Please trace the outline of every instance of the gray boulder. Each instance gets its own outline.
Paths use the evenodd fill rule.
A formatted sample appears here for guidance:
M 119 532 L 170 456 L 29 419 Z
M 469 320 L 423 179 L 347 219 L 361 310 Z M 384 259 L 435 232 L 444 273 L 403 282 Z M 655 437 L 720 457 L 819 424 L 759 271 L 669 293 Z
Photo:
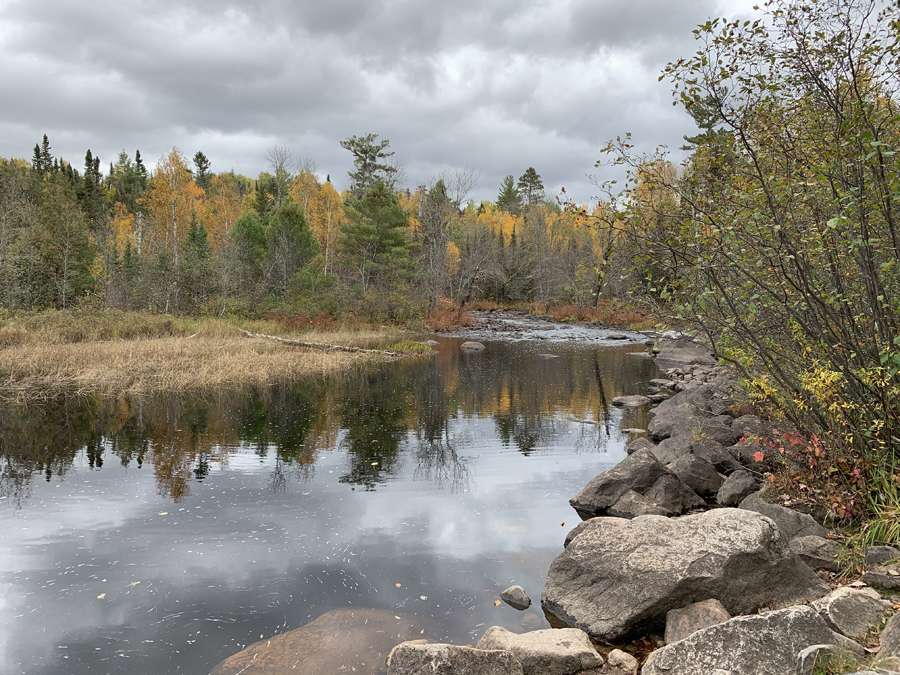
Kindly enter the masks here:
M 649 380 L 648 385 L 665 389 L 674 390 L 675 383 L 673 380 L 665 378 L 656 378 Z
M 388 658 L 389 664 L 388 675 L 420 675 L 424 673 L 432 673 L 436 675 L 523 675 L 522 665 L 512 653 L 507 651 L 474 649 L 470 647 L 461 647 L 445 644 L 433 644 L 427 645 L 403 643 L 393 649 Z
M 815 570 L 823 570 L 831 572 L 838 572 L 840 568 L 836 557 L 840 550 L 840 546 L 837 542 L 813 535 L 797 537 L 791 540 L 789 544 L 792 551 L 806 564 Z
M 651 402 L 650 398 L 640 395 L 632 395 L 630 396 L 623 396 L 615 397 L 610 401 L 611 405 L 618 407 L 638 407 L 647 405 Z
M 690 449 L 691 453 L 703 460 L 712 464 L 719 473 L 729 475 L 735 471 L 742 468 L 741 464 L 728 452 L 723 444 L 710 440 L 701 440 L 692 444 Z
M 881 648 L 879 654 L 879 658 L 894 657 L 900 658 L 900 613 L 895 613 L 887 622 L 881 636 Z
M 748 441 L 749 442 L 739 442 L 733 445 L 728 448 L 729 453 L 743 466 L 756 470 L 762 470 L 765 466 L 765 462 L 757 459 L 759 453 L 765 451 L 764 447 Z
M 900 565 L 896 564 L 891 564 L 874 568 L 864 573 L 862 581 L 869 585 L 891 591 L 900 590 Z
M 703 418 L 695 406 L 688 403 L 670 406 L 668 405 L 678 397 L 674 397 L 660 404 L 655 410 L 651 410 L 652 418 L 647 429 L 652 440 L 660 441 L 675 435 L 692 435 L 694 428 L 698 427 Z
M 732 617 L 721 603 L 716 598 L 696 603 L 683 608 L 670 610 L 666 615 L 665 642 L 671 644 L 687 637 L 697 631 L 728 621 Z
M 515 609 L 524 610 L 531 606 L 531 600 L 523 588 L 519 585 L 515 585 L 503 591 L 500 595 L 502 600 Z
M 852 649 L 850 641 L 829 629 L 824 620 L 809 606 L 796 606 L 759 615 L 737 617 L 718 625 L 701 630 L 682 640 L 652 652 L 641 670 L 643 675 L 788 675 L 797 671 L 799 653 L 811 645 L 840 645 Z M 861 653 L 862 649 L 856 645 L 854 652 Z
M 655 504 L 648 499 L 633 490 L 628 490 L 613 506 L 608 509 L 606 515 L 613 517 L 626 518 L 632 518 L 644 515 L 657 515 L 666 516 L 671 515 L 671 511 Z
M 749 472 L 742 470 L 734 472 L 724 481 L 717 494 L 716 500 L 719 505 L 729 507 L 735 507 L 750 494 L 758 490 L 759 485 L 756 479 Z
M 460 345 L 460 349 L 464 351 L 472 352 L 481 351 L 485 349 L 485 345 L 479 342 L 475 341 L 466 341 Z
M 900 558 L 900 551 L 896 548 L 892 546 L 868 546 L 865 550 L 865 561 L 866 565 L 872 567 L 884 564 L 896 559 Z
M 858 665 L 858 657 L 844 646 L 828 644 L 829 645 L 812 645 L 801 651 L 797 656 L 798 666 L 795 672 L 799 675 L 812 675 L 825 672 L 836 672 L 830 666 L 836 666 L 842 671 L 848 657 L 852 659 L 854 663 Z
M 603 659 L 591 643 L 586 633 L 576 629 L 553 629 L 532 631 L 524 634 L 515 634 L 501 627 L 494 626 L 488 630 L 475 647 L 481 650 L 502 650 L 513 653 L 521 664 L 524 675 L 575 675 L 584 671 L 598 670 L 604 666 Z
M 842 587 L 815 601 L 811 605 L 822 617 L 831 629 L 853 639 L 860 639 L 865 636 L 869 629 L 883 620 L 887 610 L 880 600 L 874 598 L 867 594 L 848 587 Z
M 657 446 L 645 437 L 639 437 L 628 442 L 625 447 L 625 452 L 630 455 L 639 450 L 643 449 L 651 451 Z
M 739 508 L 760 513 L 772 519 L 778 525 L 779 529 L 788 540 L 798 537 L 814 536 L 823 537 L 827 534 L 826 530 L 810 516 L 775 504 L 771 504 L 763 500 L 757 492 L 748 496 L 740 502 Z
M 718 509 L 675 519 L 647 515 L 630 520 L 615 518 L 596 518 L 585 522 L 566 548 L 552 563 L 542 595 L 542 607 L 558 624 L 580 628 L 599 640 L 619 640 L 662 628 L 667 611 L 716 597 L 731 614 L 755 611 L 766 605 L 784 606 L 821 597 L 830 589 L 792 553 L 773 521 L 757 513 L 734 509 Z
M 607 656 L 607 668 L 602 675 L 637 675 L 638 671 L 638 662 L 636 658 L 629 654 L 618 649 L 613 649 Z
M 651 450 L 656 458 L 664 465 L 670 464 L 685 455 L 690 454 L 691 448 L 694 441 L 690 434 L 680 434 L 662 440 L 660 443 Z
M 666 516 L 682 513 L 685 507 L 695 503 L 700 498 L 664 467 L 649 450 L 641 449 L 630 455 L 611 470 L 601 473 L 590 481 L 581 492 L 569 501 L 572 506 L 583 519 L 606 515 L 624 497 L 631 491 L 643 496 L 666 512 Z M 620 512 L 625 512 L 629 509 L 628 502 L 636 502 L 632 496 L 617 507 Z
M 725 478 L 719 474 L 713 465 L 692 454 L 688 454 L 681 457 L 666 467 L 695 492 L 702 497 L 715 497 Z
M 651 411 L 651 417 L 666 414 L 671 410 L 686 405 L 692 407 L 694 416 L 707 417 L 711 415 L 711 404 L 715 399 L 716 389 L 709 385 L 701 385 L 685 391 L 681 391 L 664 403 L 660 404 L 654 411 Z

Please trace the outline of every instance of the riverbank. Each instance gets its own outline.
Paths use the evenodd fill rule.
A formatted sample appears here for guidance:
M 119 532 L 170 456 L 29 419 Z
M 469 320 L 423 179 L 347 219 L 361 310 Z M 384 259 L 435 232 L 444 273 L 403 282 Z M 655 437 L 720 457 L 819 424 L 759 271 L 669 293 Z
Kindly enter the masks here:
M 299 348 L 269 339 L 245 336 L 244 331 L 318 344 L 422 354 L 424 347 L 403 339 L 405 333 L 398 329 L 367 326 L 337 327 L 330 330 L 301 330 L 280 321 L 248 321 L 181 317 L 105 310 L 101 311 L 60 311 L 7 316 L 0 323 L 0 398 L 20 402 L 45 399 L 63 392 L 71 394 L 97 393 L 114 396 L 262 386 L 325 375 L 379 360 L 397 358 L 392 354 L 358 353 Z

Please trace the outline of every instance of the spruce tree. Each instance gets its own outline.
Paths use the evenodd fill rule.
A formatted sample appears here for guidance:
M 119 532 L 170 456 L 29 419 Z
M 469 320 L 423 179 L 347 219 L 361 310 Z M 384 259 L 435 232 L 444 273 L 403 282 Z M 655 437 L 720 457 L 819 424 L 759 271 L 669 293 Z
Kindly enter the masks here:
M 523 175 L 518 179 L 517 189 L 519 194 L 526 205 L 531 206 L 542 202 L 545 198 L 544 187 L 540 177 L 533 167 L 529 167 Z
M 198 151 L 193 158 L 193 162 L 196 168 L 196 171 L 194 175 L 196 183 L 205 191 L 209 189 L 211 175 L 209 170 L 211 164 L 209 160 L 202 151 Z
M 502 211 L 517 215 L 521 212 L 522 202 L 519 192 L 516 187 L 513 175 L 507 175 L 503 180 L 497 200 L 497 207 Z

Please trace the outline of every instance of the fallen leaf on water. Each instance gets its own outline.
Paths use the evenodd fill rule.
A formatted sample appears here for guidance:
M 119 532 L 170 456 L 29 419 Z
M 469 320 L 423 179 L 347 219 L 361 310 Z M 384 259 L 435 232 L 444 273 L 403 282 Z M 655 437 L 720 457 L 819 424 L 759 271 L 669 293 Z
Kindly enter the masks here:
M 565 522 L 561 522 L 560 525 L 561 526 L 565 526 Z
M 399 583 L 397 583 L 394 585 L 398 588 L 400 588 L 403 586 Z
M 395 615 L 395 619 L 399 620 L 403 620 L 400 617 Z
M 495 600 L 494 603 L 495 606 L 499 606 L 501 603 L 501 601 L 499 600 Z
M 140 581 L 135 581 L 133 582 L 132 582 L 127 586 L 132 587 L 138 585 L 142 582 Z
M 420 598 L 422 600 L 427 600 L 427 596 L 421 595 Z
M 378 464 L 378 462 L 372 462 L 371 465 L 373 466 L 377 466 Z
M 158 515 L 161 516 L 168 515 L 168 512 L 159 512 Z
M 103 599 L 106 597 L 106 593 L 103 593 L 99 595 L 98 594 L 97 599 Z

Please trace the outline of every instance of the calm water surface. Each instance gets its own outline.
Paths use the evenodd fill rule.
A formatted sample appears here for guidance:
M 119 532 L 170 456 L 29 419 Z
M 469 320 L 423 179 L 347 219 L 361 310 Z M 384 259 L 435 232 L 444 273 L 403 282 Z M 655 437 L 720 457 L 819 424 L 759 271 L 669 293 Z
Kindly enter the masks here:
M 433 359 L 382 365 L 334 379 L 243 393 L 214 393 L 204 397 L 109 401 L 62 400 L 40 406 L 0 408 L 0 673 L 35 675 L 206 673 L 216 664 L 256 640 L 300 627 L 329 610 L 345 607 L 392 609 L 421 617 L 431 638 L 464 644 L 476 641 L 490 624 L 518 630 L 548 627 L 538 607 L 545 574 L 577 517 L 566 502 L 593 476 L 622 459 L 626 427 L 645 427 L 644 413 L 608 408 L 612 396 L 639 393 L 657 372 L 652 360 L 628 355 L 636 346 L 602 347 L 524 343 L 490 343 L 483 353 L 462 354 L 457 340 L 446 339 Z M 538 604 L 524 613 L 494 603 L 501 589 L 520 583 Z

